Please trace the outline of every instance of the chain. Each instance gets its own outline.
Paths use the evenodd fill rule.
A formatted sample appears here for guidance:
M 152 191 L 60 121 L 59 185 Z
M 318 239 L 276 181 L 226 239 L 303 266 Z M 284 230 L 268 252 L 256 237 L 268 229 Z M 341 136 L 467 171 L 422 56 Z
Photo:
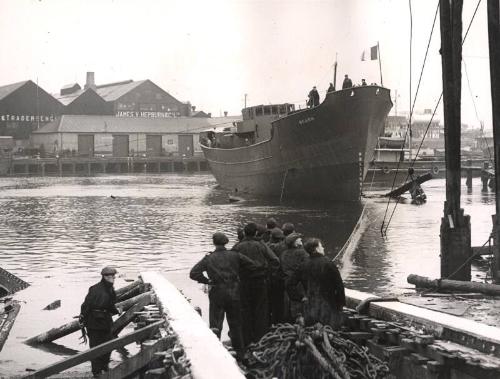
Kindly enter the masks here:
M 367 348 L 356 344 L 352 341 L 341 336 L 339 332 L 326 325 L 317 324 L 313 326 L 305 327 L 303 322 L 300 318 L 297 324 L 280 324 L 273 326 L 269 332 L 262 337 L 260 341 L 249 346 L 246 364 L 246 377 L 252 379 L 288 378 L 294 379 L 315 377 L 316 378 L 355 379 L 379 379 L 387 377 L 389 369 L 386 363 L 378 359 L 368 352 Z

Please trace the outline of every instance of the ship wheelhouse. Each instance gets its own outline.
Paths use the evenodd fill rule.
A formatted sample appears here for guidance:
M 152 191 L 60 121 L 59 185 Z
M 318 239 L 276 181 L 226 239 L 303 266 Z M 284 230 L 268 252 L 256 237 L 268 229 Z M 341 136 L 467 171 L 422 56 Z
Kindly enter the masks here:
M 272 133 L 272 122 L 278 119 L 286 116 L 295 111 L 294 104 L 285 103 L 281 104 L 260 105 L 249 107 L 242 109 L 242 121 L 234 122 L 232 127 L 225 128 L 220 132 L 210 132 L 206 135 L 200 135 L 200 142 L 205 146 L 210 147 L 227 149 L 248 146 L 271 139 Z

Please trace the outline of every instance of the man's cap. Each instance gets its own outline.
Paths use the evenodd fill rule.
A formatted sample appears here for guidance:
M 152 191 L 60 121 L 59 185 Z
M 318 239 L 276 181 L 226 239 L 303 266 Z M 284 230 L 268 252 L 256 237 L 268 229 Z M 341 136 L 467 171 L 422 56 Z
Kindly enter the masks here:
M 277 222 L 275 218 L 271 217 L 272 218 L 268 218 L 266 222 L 266 227 L 269 229 L 273 229 L 277 226 Z
M 284 237 L 285 237 L 283 232 L 280 228 L 276 227 L 271 230 L 271 237 L 275 239 L 284 239 Z
M 224 233 L 220 232 L 215 232 L 212 237 L 214 246 L 215 245 L 226 245 L 229 241 L 227 237 Z
M 101 275 L 114 275 L 118 272 L 117 271 L 114 267 L 108 266 L 107 266 L 103 268 L 101 272 Z
M 295 229 L 294 224 L 290 223 L 286 223 L 282 225 L 283 234 L 288 235 L 293 232 L 294 232 Z
M 298 238 L 302 238 L 303 236 L 302 234 L 294 232 L 288 235 L 285 240 L 286 245 L 291 246 Z

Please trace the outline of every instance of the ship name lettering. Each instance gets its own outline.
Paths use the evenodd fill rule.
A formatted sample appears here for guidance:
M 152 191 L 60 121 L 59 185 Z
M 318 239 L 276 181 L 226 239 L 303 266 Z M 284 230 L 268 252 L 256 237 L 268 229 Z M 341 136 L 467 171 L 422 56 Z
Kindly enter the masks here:
M 311 123 L 310 122 L 314 121 L 315 118 L 311 116 L 311 117 L 306 118 L 298 121 L 299 125 L 303 125 L 307 123 Z

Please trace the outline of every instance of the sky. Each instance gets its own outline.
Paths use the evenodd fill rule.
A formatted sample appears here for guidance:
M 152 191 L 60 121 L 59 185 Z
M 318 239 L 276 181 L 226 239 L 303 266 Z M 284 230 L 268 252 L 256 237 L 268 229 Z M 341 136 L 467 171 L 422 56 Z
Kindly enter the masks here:
M 181 101 L 189 101 L 199 109 L 218 117 L 224 110 L 235 116 L 241 113 L 247 93 L 247 105 L 254 105 L 286 102 L 304 105 L 309 91 L 315 84 L 323 98 L 329 83 L 333 81 L 333 62 L 338 61 L 337 88 L 346 73 L 358 84 L 363 77 L 370 83 L 380 83 L 379 62 L 382 70 L 383 86 L 390 88 L 398 113 L 409 110 L 415 94 L 438 0 L 330 0 L 326 1 L 300 0 L 180 0 L 0 0 L 0 85 L 31 79 L 50 93 L 56 93 L 65 84 L 77 82 L 83 87 L 87 71 L 94 71 L 96 83 L 100 84 L 131 79 L 135 80 L 150 79 Z M 462 80 L 462 121 L 477 129 L 483 120 L 486 128 L 491 128 L 491 107 L 486 10 L 486 0 L 482 0 L 463 49 Z M 438 15 L 415 107 L 416 111 L 434 107 L 442 90 L 439 23 Z M 380 61 L 361 62 L 362 50 L 380 44 Z M 463 22 L 465 31 L 479 0 L 464 0 Z M 410 62 L 410 29 L 412 24 L 412 57 Z M 410 63 L 412 88 L 410 98 Z M 410 21 L 410 3 L 412 11 L 412 23 Z M 395 114 L 395 105 L 390 114 Z

